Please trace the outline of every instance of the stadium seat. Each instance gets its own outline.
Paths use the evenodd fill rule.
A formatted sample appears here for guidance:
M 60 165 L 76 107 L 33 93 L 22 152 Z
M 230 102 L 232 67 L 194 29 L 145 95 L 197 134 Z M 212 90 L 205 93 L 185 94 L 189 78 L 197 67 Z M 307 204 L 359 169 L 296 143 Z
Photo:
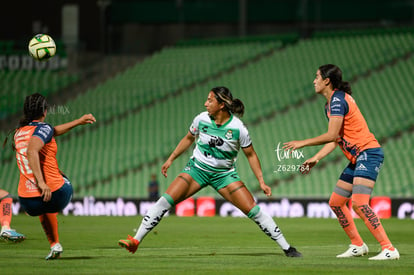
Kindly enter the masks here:
M 414 38 L 411 33 L 359 34 L 354 37 L 322 37 L 300 40 L 296 43 L 281 47 L 280 43 L 254 43 L 235 45 L 209 45 L 166 48 L 133 67 L 68 102 L 71 112 L 68 116 L 51 117 L 54 125 L 81 114 L 86 110 L 93 113 L 102 124 L 94 126 L 86 132 L 76 128 L 72 136 L 62 140 L 62 154 L 57 156 L 70 172 L 78 192 L 74 196 L 89 195 L 108 197 L 122 196 L 146 197 L 146 183 L 153 171 L 159 171 L 162 164 L 186 132 L 194 116 L 204 110 L 203 104 L 208 90 L 215 86 L 228 86 L 235 96 L 245 102 L 246 110 L 243 120 L 248 128 L 262 164 L 265 181 L 273 186 L 275 195 L 292 197 L 301 196 L 326 197 L 330 195 L 336 180 L 346 163 L 338 149 L 324 160 L 325 165 L 316 167 L 310 176 L 303 176 L 298 173 L 274 173 L 277 164 L 300 164 L 303 160 L 279 163 L 275 151 L 277 144 L 290 140 L 315 136 L 326 130 L 327 122 L 323 112 L 324 99 L 315 97 L 312 83 L 316 69 L 323 63 L 336 63 L 343 69 L 345 80 L 352 80 L 353 94 L 377 139 L 392 137 L 396 144 L 385 142 L 384 147 L 410 146 L 404 143 L 411 140 L 404 135 L 400 138 L 395 133 L 407 131 L 413 124 L 412 99 L 405 94 L 413 85 L 414 61 L 407 55 L 414 50 Z M 387 154 L 387 163 L 379 181 L 390 180 L 384 187 L 376 187 L 376 194 L 391 194 L 414 193 L 409 183 L 410 173 L 397 173 L 397 164 L 408 170 L 411 160 L 406 156 L 403 161 L 397 160 L 400 147 Z M 237 165 L 239 172 L 249 189 L 262 197 L 256 180 L 245 158 L 241 152 Z M 162 182 L 162 189 L 180 172 L 191 153 L 189 149 L 169 170 L 169 179 Z M 303 149 L 306 157 L 310 157 L 319 147 Z M 218 195 L 212 190 L 204 190 L 205 194 Z M 6 160 L 6 167 L 11 164 L 11 160 Z M 52 83 L 59 83 L 58 76 Z M 6 74 L 4 79 L 12 78 Z M 390 169 L 395 172 L 384 172 Z

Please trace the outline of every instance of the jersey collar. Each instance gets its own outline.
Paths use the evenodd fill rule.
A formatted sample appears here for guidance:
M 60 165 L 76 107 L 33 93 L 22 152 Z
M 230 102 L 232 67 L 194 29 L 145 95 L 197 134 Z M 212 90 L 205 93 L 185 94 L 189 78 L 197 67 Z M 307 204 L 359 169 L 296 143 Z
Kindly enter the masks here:
M 216 124 L 213 117 L 210 116 L 211 121 L 215 128 L 223 128 L 229 124 L 232 120 L 233 119 L 233 115 L 234 114 L 230 113 L 230 118 L 227 120 L 229 121 L 227 121 L 219 127 Z

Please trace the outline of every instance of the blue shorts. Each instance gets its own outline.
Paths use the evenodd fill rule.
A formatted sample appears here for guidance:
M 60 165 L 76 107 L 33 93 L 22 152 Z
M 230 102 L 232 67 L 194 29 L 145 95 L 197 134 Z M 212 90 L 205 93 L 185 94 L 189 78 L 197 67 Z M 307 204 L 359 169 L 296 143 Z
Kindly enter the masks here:
M 54 213 L 62 211 L 66 207 L 70 201 L 72 197 L 73 193 L 73 189 L 71 184 L 69 180 L 64 177 L 65 182 L 61 188 L 53 192 L 52 193 L 52 197 L 50 201 L 46 202 L 43 201 L 43 197 L 35 197 L 29 198 L 19 197 L 20 204 L 26 213 L 31 216 L 38 216 L 42 214 L 49 213 Z
M 384 158 L 384 154 L 382 148 L 371 148 L 373 149 L 368 149 L 361 152 L 358 156 L 355 164 L 350 163 L 344 170 L 339 179 L 352 184 L 354 177 L 359 177 L 366 178 L 371 180 L 376 181 L 379 171 L 383 163 Z

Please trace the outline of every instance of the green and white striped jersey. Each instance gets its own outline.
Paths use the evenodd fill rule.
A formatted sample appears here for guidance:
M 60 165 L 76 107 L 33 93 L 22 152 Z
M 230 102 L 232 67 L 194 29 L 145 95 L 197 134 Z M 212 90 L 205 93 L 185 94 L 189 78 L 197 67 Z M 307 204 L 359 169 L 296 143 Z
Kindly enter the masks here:
M 196 146 L 193 152 L 193 157 L 197 166 L 203 170 L 215 172 L 222 172 L 234 169 L 234 164 L 237 159 L 237 155 L 240 148 L 244 148 L 249 147 L 252 143 L 247 129 L 240 119 L 232 115 L 227 122 L 219 127 L 215 124 L 214 120 L 208 115 L 208 112 L 203 112 L 194 118 L 189 130 L 196 138 Z

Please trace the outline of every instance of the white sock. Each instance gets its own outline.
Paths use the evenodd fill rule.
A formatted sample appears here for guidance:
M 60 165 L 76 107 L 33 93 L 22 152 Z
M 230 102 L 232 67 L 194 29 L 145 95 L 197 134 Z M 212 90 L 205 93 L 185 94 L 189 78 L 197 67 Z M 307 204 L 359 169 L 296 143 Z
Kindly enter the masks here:
M 141 224 L 140 225 L 134 238 L 141 242 L 144 237 L 156 226 L 157 226 L 165 214 L 165 213 L 169 211 L 172 206 L 167 200 L 164 196 L 161 196 L 157 202 L 150 208 L 142 220 Z
M 287 250 L 290 246 L 288 242 L 286 240 L 281 231 L 273 219 L 266 213 L 261 210 L 259 206 L 256 205 L 253 209 L 249 212 L 248 217 L 254 221 L 259 226 L 261 230 L 273 240 L 277 242 L 280 247 L 284 250 Z
M 9 230 L 10 228 L 10 226 L 5 226 L 7 225 L 3 226 L 2 227 L 0 233 L 1 231 L 1 233 L 6 230 Z

